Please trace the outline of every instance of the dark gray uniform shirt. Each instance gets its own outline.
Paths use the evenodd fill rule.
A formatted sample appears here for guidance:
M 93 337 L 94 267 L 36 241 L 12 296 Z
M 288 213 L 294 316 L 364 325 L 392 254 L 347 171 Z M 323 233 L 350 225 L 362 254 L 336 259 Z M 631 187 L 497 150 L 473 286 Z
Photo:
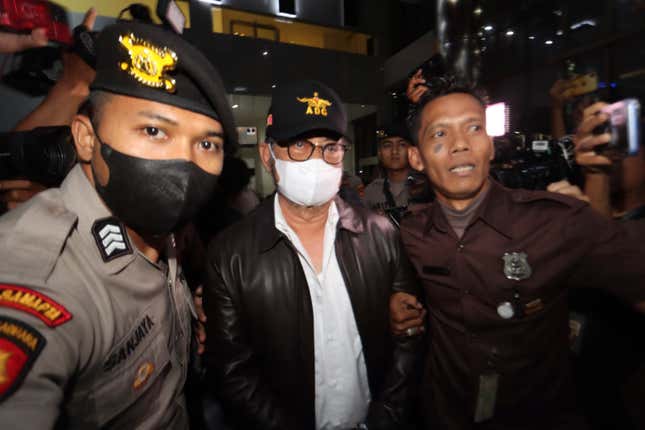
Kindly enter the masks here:
M 124 229 L 108 222 L 93 230 L 96 221 L 112 217 L 79 167 L 75 166 L 59 189 L 52 189 L 41 193 L 22 206 L 0 218 L 0 421 L 2 429 L 48 429 L 56 425 L 63 428 L 168 429 L 186 429 L 188 424 L 183 392 L 190 346 L 192 299 L 174 258 L 174 240 L 170 240 L 167 263 L 153 263 L 131 245 Z

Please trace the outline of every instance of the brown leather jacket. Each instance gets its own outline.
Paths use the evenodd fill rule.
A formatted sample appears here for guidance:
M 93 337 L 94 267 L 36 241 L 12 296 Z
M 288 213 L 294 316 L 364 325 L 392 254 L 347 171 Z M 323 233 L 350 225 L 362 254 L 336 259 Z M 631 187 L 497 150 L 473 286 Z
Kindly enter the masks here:
M 306 278 L 295 250 L 285 236 L 275 228 L 273 198 L 268 198 L 245 219 L 223 232 L 211 242 L 208 253 L 207 269 L 208 275 L 204 296 L 205 310 L 208 318 L 206 362 L 209 388 L 216 391 L 237 428 L 297 430 L 315 429 L 313 315 Z M 370 429 L 404 428 L 416 381 L 422 339 L 396 339 L 391 336 L 389 328 L 388 303 L 392 292 L 403 291 L 418 294 L 418 285 L 410 263 L 402 250 L 398 232 L 387 219 L 362 208 L 356 208 L 337 198 L 336 203 L 340 217 L 335 245 L 339 263 L 349 294 L 363 346 L 372 400 L 366 420 Z

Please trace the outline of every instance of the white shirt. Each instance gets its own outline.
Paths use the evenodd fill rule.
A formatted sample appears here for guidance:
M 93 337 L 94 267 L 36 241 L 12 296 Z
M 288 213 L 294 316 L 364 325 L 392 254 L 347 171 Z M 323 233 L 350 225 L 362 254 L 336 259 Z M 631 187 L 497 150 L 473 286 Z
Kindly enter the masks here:
M 296 249 L 306 278 L 312 303 L 314 328 L 315 382 L 315 399 L 316 429 L 321 430 L 331 430 L 351 428 L 364 421 L 371 398 L 368 383 L 362 344 L 357 328 L 351 303 L 337 259 L 334 245 L 339 217 L 334 201 L 330 206 L 324 234 L 322 271 L 318 274 L 299 238 L 285 220 L 276 194 L 274 202 L 275 225 L 290 241 Z

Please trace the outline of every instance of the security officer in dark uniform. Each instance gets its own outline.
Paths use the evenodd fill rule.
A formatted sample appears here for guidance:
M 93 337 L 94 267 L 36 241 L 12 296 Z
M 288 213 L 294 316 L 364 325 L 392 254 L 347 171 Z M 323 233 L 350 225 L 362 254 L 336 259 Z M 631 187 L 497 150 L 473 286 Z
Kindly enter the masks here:
M 567 287 L 581 286 L 603 288 L 641 310 L 645 294 L 645 253 L 634 232 L 597 214 L 584 202 L 553 193 L 506 189 L 489 178 L 489 164 L 494 154 L 492 142 L 485 130 L 485 106 L 478 94 L 470 89 L 453 85 L 430 89 L 410 123 L 415 146 L 409 150 L 412 168 L 424 171 L 434 187 L 436 202 L 404 218 L 401 227 L 402 241 L 425 288 L 429 317 L 429 348 L 422 385 L 423 409 L 426 416 L 426 428 L 457 429 L 582 429 L 586 426 L 577 409 L 570 376 Z
M 185 429 L 189 427 L 183 390 L 191 341 L 191 318 L 196 317 L 192 299 L 177 261 L 173 235 L 209 197 L 222 167 L 224 151 L 235 144 L 235 132 L 225 90 L 216 70 L 198 50 L 176 35 L 146 24 L 118 23 L 101 31 L 97 44 L 97 73 L 85 112 L 74 119 L 72 129 L 79 162 L 59 188 L 45 191 L 0 219 L 0 419 L 2 429 L 89 428 Z

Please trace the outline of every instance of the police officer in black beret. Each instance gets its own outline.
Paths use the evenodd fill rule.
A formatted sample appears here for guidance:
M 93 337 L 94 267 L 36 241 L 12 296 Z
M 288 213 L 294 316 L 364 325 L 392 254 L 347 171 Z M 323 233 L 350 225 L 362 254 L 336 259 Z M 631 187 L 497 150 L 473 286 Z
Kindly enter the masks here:
M 224 153 L 235 145 L 235 131 L 223 84 L 216 70 L 198 50 L 176 35 L 147 24 L 120 23 L 103 29 L 97 43 L 97 73 L 86 109 L 73 120 L 72 131 L 79 161 L 59 189 L 49 189 L 0 219 L 0 421 L 3 429 L 82 428 L 186 429 L 188 424 L 183 388 L 186 378 L 194 305 L 176 257 L 173 233 L 191 218 L 210 195 L 222 168 Z

